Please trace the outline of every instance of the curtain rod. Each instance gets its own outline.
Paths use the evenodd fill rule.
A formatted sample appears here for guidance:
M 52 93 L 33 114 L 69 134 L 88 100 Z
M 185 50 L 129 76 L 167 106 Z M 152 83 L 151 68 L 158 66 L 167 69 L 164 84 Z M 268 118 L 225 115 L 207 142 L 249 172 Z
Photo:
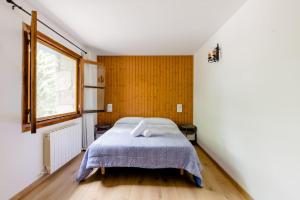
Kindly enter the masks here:
M 46 27 L 55 33 L 68 42 L 86 54 L 87 54 L 87 51 L 84 50 L 68 39 L 58 32 L 42 21 L 38 19 L 36 20 Z M 30 13 L 24 9 L 19 5 L 15 3 L 15 2 L 11 0 L 7 0 L 7 3 L 12 4 L 12 9 L 17 8 L 24 12 L 28 15 L 31 16 L 31 13 Z

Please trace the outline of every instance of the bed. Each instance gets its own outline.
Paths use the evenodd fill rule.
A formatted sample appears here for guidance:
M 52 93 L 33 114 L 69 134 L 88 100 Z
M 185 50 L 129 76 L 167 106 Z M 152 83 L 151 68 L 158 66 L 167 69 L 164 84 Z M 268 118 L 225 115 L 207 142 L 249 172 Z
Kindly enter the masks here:
M 115 123 L 113 127 L 102 136 L 96 140 L 89 146 L 84 155 L 76 180 L 79 182 L 84 180 L 92 172 L 94 168 L 99 168 L 104 169 L 108 167 L 132 167 L 153 169 L 160 168 L 174 168 L 184 170 L 190 173 L 193 177 L 196 186 L 201 187 L 203 183 L 201 175 L 201 165 L 197 154 L 193 146 L 180 131 L 175 123 L 169 119 L 161 118 L 153 118 L 125 117 L 127 118 L 122 118 Z M 136 137 L 131 134 L 133 130 L 142 120 L 146 122 L 148 128 L 152 133 L 150 137 L 146 137 L 142 135 Z

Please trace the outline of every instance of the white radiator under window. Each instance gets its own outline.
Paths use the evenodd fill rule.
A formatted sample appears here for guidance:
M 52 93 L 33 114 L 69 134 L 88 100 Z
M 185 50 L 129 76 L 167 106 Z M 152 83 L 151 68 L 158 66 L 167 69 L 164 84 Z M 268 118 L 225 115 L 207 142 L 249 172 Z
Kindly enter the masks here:
M 49 174 L 51 174 L 64 165 L 80 153 L 82 149 L 82 145 L 81 124 L 73 124 L 71 125 L 62 127 L 45 134 L 43 142 L 44 148 L 44 164 Z

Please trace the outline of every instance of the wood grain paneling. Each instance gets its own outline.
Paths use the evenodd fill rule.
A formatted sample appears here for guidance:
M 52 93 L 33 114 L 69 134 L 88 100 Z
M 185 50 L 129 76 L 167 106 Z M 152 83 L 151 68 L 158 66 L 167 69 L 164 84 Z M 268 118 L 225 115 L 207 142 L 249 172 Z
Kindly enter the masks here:
M 113 113 L 98 113 L 98 123 L 113 123 L 118 119 L 122 117 L 129 116 L 158 117 L 164 117 L 169 118 L 180 124 L 187 123 L 192 123 L 193 111 L 193 56 L 98 56 L 98 62 L 105 67 L 106 73 L 105 105 L 109 103 L 113 104 Z M 183 113 L 176 113 L 176 104 L 183 103 Z

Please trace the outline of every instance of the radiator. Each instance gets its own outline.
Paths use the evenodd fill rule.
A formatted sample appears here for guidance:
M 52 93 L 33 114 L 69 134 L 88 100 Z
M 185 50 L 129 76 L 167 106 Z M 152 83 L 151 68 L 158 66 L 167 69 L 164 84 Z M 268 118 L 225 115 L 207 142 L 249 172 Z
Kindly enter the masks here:
M 80 124 L 73 124 L 71 125 L 65 126 L 51 131 L 45 134 L 43 139 L 44 159 L 44 164 L 46 169 L 49 174 L 51 174 L 57 170 L 80 153 L 82 149 L 82 137 L 81 132 L 82 132 Z

